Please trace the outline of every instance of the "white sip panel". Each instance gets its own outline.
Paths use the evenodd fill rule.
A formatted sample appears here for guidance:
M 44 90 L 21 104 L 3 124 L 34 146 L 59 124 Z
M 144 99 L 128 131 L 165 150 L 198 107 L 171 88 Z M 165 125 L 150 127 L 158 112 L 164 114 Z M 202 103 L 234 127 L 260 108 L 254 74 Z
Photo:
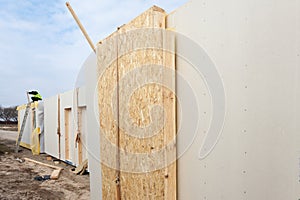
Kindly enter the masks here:
M 203 79 L 195 80 L 196 86 L 195 91 L 201 101 L 198 105 L 200 123 L 196 137 L 190 147 L 178 161 L 178 199 L 224 199 L 228 200 L 237 199 L 277 200 L 288 199 L 299 199 L 300 189 L 299 179 L 300 135 L 300 104 L 299 63 L 300 45 L 299 41 L 300 31 L 300 6 L 297 0 L 286 1 L 260 0 L 247 0 L 233 1 L 211 0 L 207 1 L 193 0 L 175 11 L 167 17 L 169 27 L 191 39 L 203 49 L 214 64 L 219 73 L 225 89 L 225 97 L 226 113 L 223 130 L 219 140 L 215 147 L 207 157 L 200 159 L 200 149 L 205 139 L 215 105 L 203 95 L 209 91 Z M 189 64 L 178 56 L 176 65 L 178 73 L 185 74 L 187 79 L 192 80 L 195 75 L 188 71 Z M 190 100 L 185 94 L 184 85 L 178 80 L 178 97 L 183 99 L 182 104 L 188 104 Z M 179 119 L 179 125 L 184 121 L 192 120 L 197 114 L 192 112 L 185 119 Z M 182 38 L 177 37 L 177 50 L 181 51 L 183 47 Z M 187 137 L 193 133 L 184 128 L 180 133 Z M 183 53 L 187 55 L 195 53 L 195 49 L 188 49 Z M 178 149 L 182 148 L 183 140 L 178 140 Z M 201 71 L 202 66 L 195 66 Z M 208 140 L 212 139 L 207 134 Z

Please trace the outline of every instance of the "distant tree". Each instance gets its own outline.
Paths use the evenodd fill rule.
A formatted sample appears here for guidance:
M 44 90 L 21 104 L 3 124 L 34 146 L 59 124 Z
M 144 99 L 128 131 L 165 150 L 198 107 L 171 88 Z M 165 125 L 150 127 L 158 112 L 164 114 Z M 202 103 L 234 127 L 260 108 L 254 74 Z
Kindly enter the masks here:
M 0 104 L 0 120 L 3 121 L 3 114 L 4 110 L 2 106 Z
M 11 106 L 13 107 L 9 107 L 7 111 L 10 119 L 8 119 L 12 122 L 17 122 L 18 120 L 18 115 L 17 106 Z
M 18 113 L 16 109 L 17 108 L 16 106 L 8 107 L 4 107 L 0 106 L 0 120 L 6 122 L 17 122 L 18 120 Z

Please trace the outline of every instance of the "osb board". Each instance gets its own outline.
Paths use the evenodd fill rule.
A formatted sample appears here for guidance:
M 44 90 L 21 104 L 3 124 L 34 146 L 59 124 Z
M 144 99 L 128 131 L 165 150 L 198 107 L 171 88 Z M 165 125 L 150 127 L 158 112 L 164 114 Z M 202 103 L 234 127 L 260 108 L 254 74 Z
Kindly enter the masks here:
M 164 10 L 163 9 L 156 6 L 154 6 L 152 7 L 140 15 L 128 23 L 124 25 L 119 28 L 118 33 L 123 33 L 137 29 L 146 28 L 165 28 L 165 18 L 166 14 Z
M 97 52 L 99 81 L 98 86 L 98 102 L 100 114 L 100 141 L 102 168 L 102 189 L 103 199 L 176 199 L 176 162 L 170 162 L 176 159 L 175 130 L 175 97 L 173 93 L 175 89 L 175 76 L 165 75 L 164 66 L 175 70 L 175 58 L 174 53 L 162 51 L 166 47 L 174 52 L 174 38 L 167 37 L 162 30 L 152 28 L 165 28 L 165 12 L 161 9 L 154 6 L 128 24 L 123 26 L 103 41 L 99 43 Z M 118 176 L 120 180 L 120 185 L 116 184 Z M 164 86 L 164 82 L 168 82 L 168 88 Z

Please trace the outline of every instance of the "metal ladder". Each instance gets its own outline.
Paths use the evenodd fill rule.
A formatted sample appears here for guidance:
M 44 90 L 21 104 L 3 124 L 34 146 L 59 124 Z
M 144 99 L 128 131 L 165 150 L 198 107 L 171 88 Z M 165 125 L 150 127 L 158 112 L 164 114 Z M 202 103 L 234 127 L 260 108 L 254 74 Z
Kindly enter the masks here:
M 15 153 L 18 153 L 20 144 L 22 137 L 25 127 L 26 123 L 30 108 L 31 102 L 27 104 L 24 116 L 21 127 L 18 137 L 18 139 L 16 143 L 16 146 Z

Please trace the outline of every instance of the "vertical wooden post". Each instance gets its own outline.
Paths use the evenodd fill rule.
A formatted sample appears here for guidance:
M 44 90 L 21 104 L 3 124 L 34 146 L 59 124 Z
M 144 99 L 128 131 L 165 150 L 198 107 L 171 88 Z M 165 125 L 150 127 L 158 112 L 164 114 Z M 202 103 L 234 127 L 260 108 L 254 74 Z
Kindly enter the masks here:
M 57 104 L 58 102 L 57 106 L 58 104 L 57 108 L 58 110 L 57 109 L 58 113 L 57 111 L 58 114 L 58 118 L 57 116 L 58 122 L 57 132 L 58 140 L 58 151 L 59 159 L 61 159 L 61 136 L 60 121 L 60 97 L 58 94 Z
M 70 158 L 70 148 L 69 150 L 70 146 L 69 136 L 70 134 L 70 120 L 71 108 L 68 108 L 64 109 L 64 114 L 65 130 L 65 160 L 71 159 Z
M 76 141 L 78 144 L 78 164 L 81 164 L 82 162 L 82 156 L 83 158 L 82 151 L 82 130 L 83 132 L 82 127 L 82 108 L 77 106 L 77 121 L 78 119 L 77 124 L 77 141 Z

